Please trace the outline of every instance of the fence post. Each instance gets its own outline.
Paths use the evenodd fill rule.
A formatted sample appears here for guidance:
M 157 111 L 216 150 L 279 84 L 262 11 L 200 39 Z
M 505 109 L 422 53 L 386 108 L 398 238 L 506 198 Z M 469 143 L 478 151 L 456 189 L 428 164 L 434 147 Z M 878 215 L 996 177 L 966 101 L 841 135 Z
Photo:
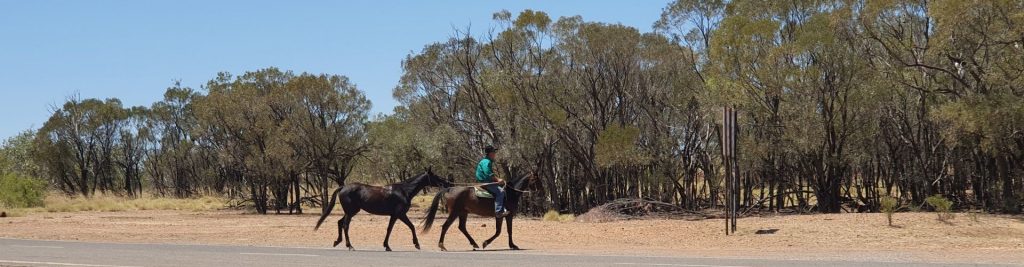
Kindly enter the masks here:
M 736 135 L 738 131 L 737 118 L 737 112 L 732 107 L 723 107 L 723 124 L 721 136 L 722 160 L 724 166 L 725 200 L 725 208 L 726 234 L 735 233 L 738 214 L 740 181 L 736 142 Z

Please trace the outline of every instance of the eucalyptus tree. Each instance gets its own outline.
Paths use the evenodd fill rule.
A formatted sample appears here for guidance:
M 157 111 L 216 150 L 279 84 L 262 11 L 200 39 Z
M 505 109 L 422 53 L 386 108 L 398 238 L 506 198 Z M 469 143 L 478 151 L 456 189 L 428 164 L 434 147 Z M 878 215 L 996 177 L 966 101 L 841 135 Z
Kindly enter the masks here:
M 1019 62 L 1022 56 L 1021 18 L 1024 13 L 1024 4 L 1012 1 L 993 1 L 980 3 L 909 1 L 873 1 L 867 5 L 862 19 L 867 37 L 875 43 L 870 56 L 876 60 L 875 68 L 885 74 L 886 80 L 898 86 L 896 102 L 888 110 L 888 127 L 899 142 L 892 146 L 893 175 L 902 178 L 904 192 L 918 202 L 935 193 L 951 196 L 962 204 L 976 203 L 989 208 L 1001 207 L 1005 211 L 1016 212 L 1019 208 L 1016 188 L 1020 187 L 1013 173 L 1020 170 L 1021 140 L 1021 69 Z
M 676 202 L 682 187 L 676 182 L 684 175 L 678 163 L 683 139 L 689 132 L 680 129 L 682 124 L 692 121 L 682 114 L 698 91 L 690 84 L 698 79 L 683 63 L 687 59 L 677 45 L 661 35 L 646 33 L 622 25 L 586 22 L 579 17 L 564 17 L 554 21 L 542 12 L 526 10 L 514 18 L 508 11 L 493 15 L 501 28 L 480 38 L 463 33 L 445 42 L 431 44 L 404 62 L 405 74 L 395 93 L 406 108 L 425 110 L 412 115 L 433 129 L 453 133 L 441 141 L 456 146 L 454 169 L 462 170 L 462 177 L 468 177 L 479 154 L 476 148 L 492 143 L 507 148 L 500 152 L 507 170 L 525 170 L 544 175 L 550 208 L 581 211 L 616 197 L 643 197 Z M 538 198 L 534 207 L 544 206 Z
M 328 199 L 328 191 L 332 181 L 339 186 L 343 185 L 352 172 L 358 158 L 369 150 L 365 126 L 371 103 L 346 77 L 338 75 L 313 75 L 304 73 L 289 80 L 283 89 L 291 96 L 283 99 L 296 109 L 289 117 L 285 117 L 281 126 L 292 135 L 288 142 L 297 154 L 292 160 L 302 163 L 296 165 L 292 174 L 295 199 L 301 199 L 299 173 L 308 173 L 306 183 L 311 195 L 319 196 L 322 201 Z
M 167 88 L 164 94 L 163 100 L 152 104 L 144 127 L 148 129 L 150 140 L 146 143 L 144 168 L 156 194 L 161 195 L 169 194 L 178 197 L 186 197 L 193 196 L 201 185 L 200 177 L 203 173 L 197 170 L 206 169 L 208 161 L 201 157 L 202 148 L 209 145 L 200 145 L 199 140 L 195 135 L 197 131 L 197 120 L 194 109 L 196 101 L 204 96 L 193 89 L 181 86 L 177 81 L 174 86 Z M 210 187 L 220 189 L 217 184 Z
M 121 125 L 120 118 L 124 115 L 120 100 L 114 99 L 102 100 L 70 98 L 64 105 L 57 109 L 37 134 L 35 160 L 42 165 L 46 176 L 51 177 L 57 188 L 68 194 L 79 194 L 85 196 L 92 196 L 98 188 L 102 191 L 115 190 L 114 145 Z

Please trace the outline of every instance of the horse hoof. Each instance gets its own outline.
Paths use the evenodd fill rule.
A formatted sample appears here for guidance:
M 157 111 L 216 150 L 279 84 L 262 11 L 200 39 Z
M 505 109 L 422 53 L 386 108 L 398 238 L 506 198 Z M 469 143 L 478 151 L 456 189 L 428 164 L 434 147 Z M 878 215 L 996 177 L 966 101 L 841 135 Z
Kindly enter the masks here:
M 337 247 L 340 243 L 342 241 L 338 240 L 340 241 L 334 241 L 332 248 L 333 247 Z
M 509 247 L 511 248 L 509 249 L 514 250 L 519 250 L 521 249 L 517 246 L 513 246 L 515 245 Z
M 418 250 L 420 250 L 421 249 L 419 244 L 414 244 L 415 248 Z
M 354 247 L 350 246 L 347 247 L 349 251 L 354 251 Z
M 385 251 L 392 251 L 392 249 L 388 247 L 385 247 Z
M 439 244 L 438 246 L 441 251 L 447 251 L 447 250 L 443 244 Z
M 489 242 L 484 242 L 482 248 L 486 249 L 486 247 L 491 243 Z

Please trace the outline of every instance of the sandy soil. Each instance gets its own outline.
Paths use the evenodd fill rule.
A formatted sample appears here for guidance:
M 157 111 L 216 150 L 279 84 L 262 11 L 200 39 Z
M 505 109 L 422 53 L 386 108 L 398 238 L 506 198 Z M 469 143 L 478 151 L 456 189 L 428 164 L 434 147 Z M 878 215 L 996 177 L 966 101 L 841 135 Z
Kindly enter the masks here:
M 895 216 L 896 227 L 887 227 L 883 214 L 794 215 L 744 218 L 738 221 L 739 233 L 731 236 L 724 236 L 724 221 L 720 219 L 695 221 L 677 220 L 639 220 L 595 223 L 542 221 L 534 218 L 517 218 L 514 233 L 517 245 L 534 253 L 564 253 L 630 255 L 640 254 L 697 257 L 723 257 L 780 259 L 918 262 L 1003 263 L 1024 264 L 1024 217 L 981 215 L 978 221 L 963 213 L 947 223 L 938 221 L 934 213 L 900 213 Z M 0 218 L 0 237 L 7 238 L 152 243 L 217 244 L 277 246 L 328 247 L 336 237 L 337 214 L 333 214 L 319 231 L 312 231 L 318 215 L 254 215 L 236 211 L 192 212 L 186 211 L 128 211 L 110 212 L 35 213 L 22 217 Z M 362 214 L 354 219 L 350 235 L 356 249 L 381 250 L 388 218 Z M 468 225 L 469 231 L 479 243 L 493 233 L 493 218 L 470 218 Z M 403 224 L 397 223 L 390 244 L 397 250 L 412 250 L 410 231 Z M 446 246 L 451 250 L 470 250 L 468 242 L 453 226 L 447 237 Z M 424 250 L 436 250 L 439 224 L 432 232 L 420 235 Z M 504 234 L 488 249 L 507 249 L 507 240 Z M 754 235 L 757 229 L 780 229 L 776 234 Z M 412 212 L 413 217 L 421 216 L 422 212 Z

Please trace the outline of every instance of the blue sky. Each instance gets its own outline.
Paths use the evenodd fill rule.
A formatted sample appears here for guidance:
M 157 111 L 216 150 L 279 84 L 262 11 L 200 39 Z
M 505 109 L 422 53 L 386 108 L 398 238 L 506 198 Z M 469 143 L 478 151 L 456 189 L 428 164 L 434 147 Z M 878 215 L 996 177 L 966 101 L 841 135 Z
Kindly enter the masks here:
M 148 105 L 161 99 L 164 90 L 176 80 L 197 89 L 221 70 L 237 74 L 270 66 L 297 72 L 328 73 L 348 76 L 373 102 L 373 113 L 390 112 L 395 104 L 391 92 L 401 75 L 401 60 L 430 43 L 448 39 L 455 28 L 464 29 L 470 25 L 474 33 L 482 33 L 493 26 L 490 15 L 505 8 L 515 14 L 524 9 L 544 10 L 553 18 L 580 14 L 585 20 L 625 24 L 648 32 L 668 1 L 337 1 L 328 2 L 308 1 L 28 1 L 0 0 L 0 138 L 6 138 L 26 129 L 39 127 L 46 121 L 52 108 L 76 93 L 85 98 L 119 98 L 127 105 Z

